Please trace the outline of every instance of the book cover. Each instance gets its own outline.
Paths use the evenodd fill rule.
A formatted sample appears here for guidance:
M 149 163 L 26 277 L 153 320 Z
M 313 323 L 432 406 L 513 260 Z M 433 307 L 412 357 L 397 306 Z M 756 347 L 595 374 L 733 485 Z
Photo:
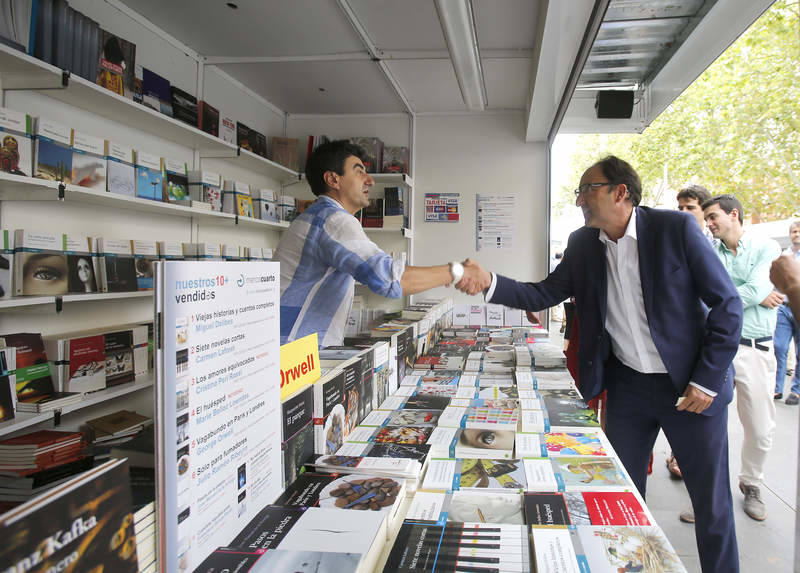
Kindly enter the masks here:
M 578 559 L 574 545 L 575 532 L 562 528 L 531 528 L 533 542 L 535 571 L 542 573 L 583 573 L 589 570 L 585 560 L 579 565 Z M 614 572 L 619 573 L 619 569 Z
M 617 573 L 621 570 L 666 573 L 685 573 L 686 569 L 661 529 L 655 526 L 578 526 L 577 533 L 587 562 L 593 573 Z
M 187 170 L 185 162 L 165 158 L 161 158 L 162 194 L 162 200 L 173 203 L 188 204 L 190 200 Z
M 201 201 L 210 204 L 213 211 L 222 211 L 222 180 L 220 175 L 214 172 L 198 170 L 190 170 L 188 173 L 189 197 L 194 201 Z
M 95 272 L 96 262 L 91 252 L 91 246 L 89 237 L 80 236 L 64 235 L 64 251 L 66 255 L 67 270 L 68 276 L 67 292 L 78 294 L 97 292 L 98 290 Z
M 252 218 L 254 216 L 252 198 L 248 196 L 242 195 L 236 195 L 237 209 L 237 213 L 241 216 L 248 217 Z
M 70 563 L 75 571 L 94 571 L 103 570 L 124 573 L 136 573 L 138 569 L 127 462 L 114 460 L 82 474 L 35 499 L 0 516 L 0 525 L 8 539 L 13 539 L 14 543 L 5 543 L 0 550 L 0 562 L 25 571 L 32 555 L 36 556 L 39 571 L 60 570 L 65 562 Z
M 421 445 L 426 443 L 428 438 L 433 430 L 433 426 L 384 426 L 375 433 L 373 440 L 376 443 L 393 443 L 407 445 Z
M 364 151 L 365 155 L 363 162 L 368 173 L 378 173 L 383 160 L 383 143 L 378 137 L 351 137 L 350 142 L 360 147 Z
M 259 147 L 257 139 L 257 132 L 241 122 L 236 122 L 236 142 L 239 147 L 248 151 L 258 154 Z
M 8 230 L 4 229 L 0 229 L 0 299 L 10 297 L 14 294 L 13 274 L 14 268 L 14 234 Z
M 30 333 L 17 333 L 4 335 L 7 346 L 16 347 L 16 395 L 18 400 L 44 396 L 54 392 L 54 387 L 42 338 L 40 334 Z
M 79 392 L 84 393 L 102 389 L 106 387 L 105 364 L 105 336 L 98 335 L 64 340 L 65 350 L 64 354 L 68 362 L 66 366 L 68 375 L 63 389 L 68 392 Z
M 137 292 L 136 269 L 136 263 L 133 255 L 131 241 L 118 239 L 97 238 L 98 254 L 102 262 L 100 266 L 101 270 L 101 281 L 104 292 Z
M 422 520 L 434 521 L 442 525 L 447 522 L 489 523 L 525 525 L 523 512 L 522 495 L 518 493 L 494 493 L 490 495 L 481 492 L 463 491 L 458 491 L 450 493 L 417 491 L 414 496 L 409 507 L 406 519 L 411 521 Z
M 105 333 L 105 355 L 106 385 L 110 387 L 135 380 L 134 354 L 133 341 L 133 332 L 129 330 Z
M 236 123 L 229 115 L 222 115 L 220 119 L 220 137 L 226 142 L 234 144 L 236 143 Z
M 315 454 L 332 454 L 338 450 L 344 442 L 344 438 L 346 434 L 345 425 L 345 372 L 340 370 L 334 370 L 323 376 L 313 385 L 314 393 Z
M 382 166 L 381 173 L 408 173 L 409 155 L 409 151 L 407 147 L 401 146 L 384 146 L 383 151 Z
M 147 423 L 150 422 L 150 418 L 129 410 L 120 410 L 85 422 L 90 426 L 95 429 L 111 435 L 124 433 L 129 430 L 138 428 Z
M 287 486 L 296 480 L 305 464 L 311 461 L 314 456 L 314 426 L 313 422 L 308 422 L 293 435 L 282 443 L 283 462 L 284 474 L 284 484 Z
M 106 175 L 105 142 L 101 139 L 76 130 L 72 130 L 72 165 L 71 180 L 72 184 L 104 192 L 107 186 Z
M 161 201 L 163 194 L 163 177 L 161 169 L 161 158 L 141 151 L 135 151 L 136 171 L 136 197 L 152 200 Z
M 296 171 L 299 169 L 298 162 L 298 140 L 293 138 L 281 137 L 276 136 L 271 138 L 271 142 L 270 159 L 276 163 L 288 168 Z
M 154 286 L 154 271 L 153 264 L 158 258 L 157 246 L 155 241 L 147 241 L 135 240 L 131 242 L 135 268 L 135 274 L 137 290 L 142 291 L 153 290 Z
M 15 396 L 16 388 L 15 383 L 8 374 L 0 374 L 0 421 L 3 421 L 11 419 L 15 417 Z
M 571 427 L 596 428 L 600 427 L 596 412 L 590 408 L 581 398 L 575 397 L 574 392 L 570 390 L 540 390 L 551 428 L 557 427 L 573 428 Z
M 218 138 L 220 132 L 219 128 L 220 122 L 220 117 L 219 110 L 211 105 L 206 101 L 201 100 L 198 105 L 197 116 L 197 127 L 203 131 L 212 135 Z
M 362 226 L 366 228 L 383 228 L 383 198 L 370 198 L 368 206 L 363 209 Z
M 147 68 L 143 68 L 142 72 L 143 100 L 143 104 L 161 113 L 171 117 L 173 114 L 171 89 L 170 82 L 165 78 Z
M 428 470 L 422 488 L 437 491 L 445 491 L 463 489 L 478 489 L 491 491 L 524 490 L 527 484 L 524 465 L 521 460 L 513 459 L 434 459 L 429 462 Z
M 466 428 L 458 431 L 454 449 L 452 453 L 453 457 L 466 458 L 495 459 L 509 459 L 513 458 L 515 438 L 515 430 L 489 429 L 474 429 Z
M 249 197 L 250 193 L 250 189 L 247 183 L 231 180 L 225 180 L 223 185 L 222 202 L 222 212 L 233 214 L 238 213 L 239 205 L 238 197 L 245 196 Z
M 197 99 L 192 95 L 172 85 L 170 91 L 171 99 L 171 103 L 173 111 L 173 117 L 192 126 L 198 125 L 198 106 Z
M 107 140 L 105 144 L 106 173 L 107 187 L 108 192 L 131 197 L 136 197 L 136 180 L 134 152 L 132 148 Z
M 275 191 L 267 189 L 260 189 L 255 191 L 254 206 L 255 216 L 264 220 L 276 221 L 280 220 L 278 212 L 277 195 Z
M 71 183 L 72 167 L 71 129 L 65 125 L 40 117 L 35 122 L 35 162 L 34 176 L 41 179 Z
M 132 99 L 133 95 L 136 47 L 133 43 L 127 41 L 101 28 L 98 35 L 98 47 L 99 59 L 96 69 L 96 83 L 101 86 L 119 95 Z
M 0 171 L 22 176 L 31 176 L 33 163 L 33 125 L 32 118 L 26 114 L 9 109 L 0 107 Z

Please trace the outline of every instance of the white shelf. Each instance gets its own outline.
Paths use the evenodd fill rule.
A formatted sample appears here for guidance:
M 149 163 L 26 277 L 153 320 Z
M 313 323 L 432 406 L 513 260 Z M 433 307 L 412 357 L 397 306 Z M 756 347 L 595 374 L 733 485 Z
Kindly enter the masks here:
M 263 157 L 245 149 L 239 148 L 234 148 L 233 151 L 217 152 L 201 152 L 201 158 L 220 159 L 227 161 L 234 165 L 261 173 L 272 179 L 278 180 L 282 183 L 296 182 L 301 179 L 300 173 Z
M 368 234 L 376 233 L 387 234 L 401 234 L 403 237 L 411 239 L 413 238 L 413 232 L 409 229 L 405 228 L 399 229 L 374 228 L 364 227 L 364 231 Z
M 57 299 L 60 298 L 63 303 L 72 303 L 89 302 L 103 300 L 111 300 L 141 298 L 149 298 L 153 296 L 153 291 L 138 291 L 136 292 L 107 293 L 68 294 L 55 296 L 23 296 L 0 300 L 0 312 L 14 312 L 18 310 L 24 310 L 39 306 L 53 305 L 53 309 L 47 310 L 57 311 Z
M 150 374 L 134 381 L 84 395 L 83 400 L 64 407 L 60 410 L 62 415 L 73 412 L 130 394 L 148 388 L 152 388 L 154 384 L 154 376 Z M 37 413 L 15 412 L 15 419 L 0 422 L 0 436 L 9 434 L 37 424 L 54 420 L 54 411 L 49 412 Z
M 149 213 L 194 218 L 210 222 L 230 221 L 236 224 L 255 227 L 270 227 L 276 229 L 283 229 L 289 226 L 288 222 L 282 221 L 275 222 L 238 216 L 219 212 L 104 192 L 68 184 L 65 188 L 63 201 L 94 204 Z M 50 181 L 4 173 L 0 173 L 0 200 L 29 201 L 59 201 L 59 182 Z
M 370 173 L 370 175 L 377 184 L 387 185 L 404 186 L 412 189 L 414 185 L 413 180 L 409 175 L 402 173 Z

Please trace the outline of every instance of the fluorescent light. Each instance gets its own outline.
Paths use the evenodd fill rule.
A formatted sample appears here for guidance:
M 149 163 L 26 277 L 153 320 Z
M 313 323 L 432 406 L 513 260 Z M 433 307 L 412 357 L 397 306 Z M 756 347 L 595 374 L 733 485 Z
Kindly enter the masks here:
M 487 103 L 485 87 L 471 0 L 436 0 L 435 4 L 464 102 L 469 110 L 483 110 Z

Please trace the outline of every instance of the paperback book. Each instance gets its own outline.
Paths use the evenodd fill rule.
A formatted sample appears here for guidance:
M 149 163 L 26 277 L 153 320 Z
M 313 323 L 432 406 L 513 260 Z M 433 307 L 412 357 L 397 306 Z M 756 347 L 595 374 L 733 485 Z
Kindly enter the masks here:
M 526 489 L 527 482 L 525 468 L 521 460 L 515 459 L 466 459 L 434 458 L 429 461 L 428 469 L 422 486 L 424 490 L 439 491 L 452 491 L 468 489 L 476 489 L 484 491 L 522 491 Z
M 11 297 L 14 293 L 14 283 L 13 279 L 14 267 L 14 233 L 6 229 L 0 229 L 0 299 Z
M 527 477 L 528 491 L 571 491 L 614 490 L 631 489 L 634 485 L 628 481 L 619 463 L 615 458 L 608 456 L 589 456 L 579 457 L 562 456 L 550 458 L 524 458 L 525 473 Z
M 298 140 L 293 138 L 281 137 L 272 137 L 271 142 L 270 159 L 276 163 L 298 172 L 299 167 L 298 162 Z
M 189 191 L 189 195 L 193 201 L 201 201 L 210 204 L 213 211 L 222 212 L 222 180 L 220 175 L 213 172 L 196 170 L 188 171 Z
M 41 117 L 35 120 L 35 162 L 34 176 L 46 180 L 63 182 L 68 184 L 72 182 L 72 166 L 71 129 L 63 124 Z
M 163 177 L 161 169 L 161 159 L 157 156 L 141 151 L 135 151 L 135 158 L 136 180 L 136 196 L 140 198 L 158 201 L 162 200 L 163 190 Z
M 171 89 L 170 82 L 165 78 L 147 68 L 143 68 L 142 84 L 143 88 L 143 104 L 159 112 L 168 116 L 173 116 Z
M 266 140 L 264 135 L 240 122 L 236 122 L 236 129 L 237 144 L 241 148 L 263 157 L 267 157 Z
M 242 207 L 242 202 L 239 198 L 245 198 L 250 199 L 250 189 L 248 184 L 242 182 L 230 180 L 225 180 L 224 183 L 222 198 L 222 211 L 231 214 L 237 214 Z M 252 203 L 250 203 L 251 217 L 252 215 Z
M 132 240 L 131 245 L 134 259 L 136 282 L 136 290 L 141 291 L 153 290 L 154 286 L 154 263 L 158 258 L 158 252 L 156 242 L 152 241 Z
M 106 30 L 99 29 L 98 44 L 99 59 L 96 71 L 96 83 L 101 86 L 119 95 L 132 99 L 134 92 L 135 63 L 136 45 L 112 34 Z
M 105 143 L 103 139 L 80 132 L 72 129 L 71 145 L 72 149 L 72 170 L 70 178 L 73 184 L 99 191 L 104 192 L 107 186 L 107 180 L 105 152 Z
M 56 373 L 57 391 L 86 393 L 106 388 L 105 365 L 105 339 L 103 335 L 91 335 L 78 337 L 63 337 L 53 336 L 44 338 L 45 349 L 51 365 L 51 372 Z
M 360 147 L 364 151 L 365 155 L 363 163 L 368 173 L 378 173 L 383 160 L 383 150 L 384 148 L 382 140 L 376 137 L 351 137 L 350 142 Z
M 609 452 L 605 437 L 600 432 L 557 432 L 543 433 L 519 432 L 516 437 L 517 453 L 521 457 L 585 456 L 606 456 Z
M 161 165 L 162 189 L 162 200 L 168 202 L 186 205 L 189 205 L 191 200 L 189 190 L 186 163 L 179 161 L 165 158 L 161 158 Z
M 79 293 L 96 291 L 96 286 L 89 246 L 89 239 L 85 237 L 17 229 L 14 238 L 15 252 L 13 274 L 14 294 L 19 295 L 62 295 L 71 292 Z
M 449 493 L 421 491 L 417 491 L 411 502 L 406 516 L 406 520 L 420 520 L 433 521 L 440 525 L 450 522 L 458 522 L 495 523 L 521 525 L 526 525 L 523 509 L 523 495 L 518 493 L 495 493 L 488 495 L 482 492 L 464 491 L 457 491 Z
M 171 102 L 173 113 L 173 117 L 189 125 L 194 126 L 198 125 L 198 106 L 197 99 L 190 94 L 174 86 L 170 87 Z
M 254 190 L 255 195 L 253 197 L 255 217 L 263 220 L 276 221 L 280 220 L 278 213 L 277 196 L 276 191 L 265 189 Z
M 409 155 L 408 147 L 400 146 L 383 146 L 382 168 L 381 173 L 408 173 Z
M 1 141 L 0 150 L 0 171 L 15 175 L 32 176 L 33 158 L 33 119 L 26 114 L 9 109 L 0 107 L 0 137 Z
M 130 197 L 135 197 L 137 180 L 136 176 L 134 152 L 132 148 L 107 140 L 105 143 L 105 149 L 104 153 L 106 161 L 107 185 L 107 191 L 113 193 Z
M 198 105 L 197 116 L 197 127 L 203 131 L 219 138 L 219 133 L 220 117 L 219 110 L 211 105 L 206 101 L 201 100 Z
M 601 525 L 651 525 L 647 511 L 632 492 L 605 491 L 591 492 L 528 492 L 524 494 L 525 523 L 533 527 L 552 526 Z

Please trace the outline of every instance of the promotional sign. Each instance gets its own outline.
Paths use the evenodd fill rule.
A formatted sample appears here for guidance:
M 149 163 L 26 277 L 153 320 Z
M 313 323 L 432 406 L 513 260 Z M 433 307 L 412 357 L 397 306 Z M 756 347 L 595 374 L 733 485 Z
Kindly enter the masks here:
M 460 193 L 425 193 L 425 222 L 459 222 L 459 211 Z
M 160 535 L 160 565 L 163 572 L 193 571 L 215 548 L 227 545 L 261 508 L 271 503 L 282 492 L 280 375 L 279 366 L 279 263 L 259 262 L 189 262 L 169 261 L 157 263 L 156 280 L 157 367 L 157 440 Z
M 317 332 L 284 345 L 280 347 L 280 377 L 281 401 L 285 399 L 301 388 L 316 381 L 321 375 L 319 363 L 318 338 Z

